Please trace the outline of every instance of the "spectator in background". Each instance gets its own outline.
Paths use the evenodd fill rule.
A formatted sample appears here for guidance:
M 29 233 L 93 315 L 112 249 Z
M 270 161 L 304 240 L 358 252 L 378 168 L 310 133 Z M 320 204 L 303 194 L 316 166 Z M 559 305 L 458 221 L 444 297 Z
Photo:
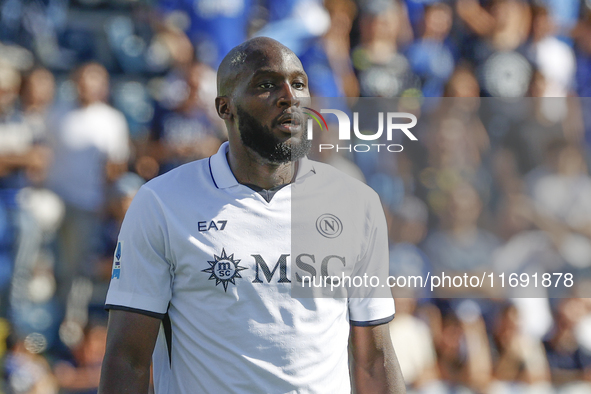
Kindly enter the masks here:
M 66 215 L 59 233 L 59 252 L 56 267 L 56 278 L 58 282 L 58 296 L 64 304 L 74 278 L 81 275 L 89 277 L 93 269 L 91 262 L 96 249 L 101 217 L 104 212 L 106 188 L 107 183 L 116 179 L 126 170 L 129 153 L 127 124 L 123 114 L 106 104 L 109 91 L 109 76 L 104 67 L 96 63 L 88 63 L 79 68 L 74 76 L 78 94 L 78 106 L 65 114 L 51 131 L 51 142 L 54 153 L 54 159 L 49 170 L 47 185 L 63 199 L 66 205 Z
M 412 72 L 408 59 L 399 51 L 397 40 L 403 26 L 407 26 L 405 9 L 397 2 L 388 2 L 371 1 L 363 3 L 362 14 L 359 21 L 360 37 L 360 44 L 353 51 L 352 55 L 353 63 L 360 83 L 360 95 L 366 97 L 384 97 L 388 98 L 402 96 L 407 89 L 420 89 L 420 79 Z
M 527 179 L 529 192 L 532 200 L 534 218 L 537 225 L 548 233 L 561 257 L 568 263 L 568 271 L 588 272 L 591 268 L 591 179 L 587 172 L 587 167 L 580 147 L 562 140 L 555 140 L 549 144 L 545 164 L 529 174 Z
M 589 354 L 591 354 L 591 298 L 580 298 L 583 305 L 583 313 L 578 322 L 575 328 L 575 334 L 578 342 L 581 346 L 583 350 Z
M 350 55 L 351 50 L 350 35 L 353 24 L 358 11 L 356 4 L 353 0 L 326 0 L 324 4 L 330 16 L 330 27 L 324 37 L 324 47 L 331 67 L 338 85 L 342 87 L 342 92 L 345 97 L 359 97 L 359 84 L 354 72 L 352 61 Z
M 194 48 L 190 40 L 182 30 L 174 29 L 160 29 L 152 40 L 164 49 L 167 55 L 170 68 L 164 78 L 153 79 L 150 83 L 154 86 L 151 88 L 153 97 L 166 108 L 173 108 L 179 105 L 186 97 L 186 93 L 187 89 L 185 80 L 192 66 L 195 62 Z
M 154 116 L 152 117 L 147 139 L 137 142 L 137 158 L 135 164 L 135 171 L 147 180 L 152 178 L 190 160 L 194 153 L 191 149 L 198 151 L 200 147 L 179 146 L 179 144 L 203 137 L 204 145 L 207 133 L 216 136 L 221 128 L 213 103 L 216 95 L 215 74 L 212 68 L 203 63 L 194 61 L 194 47 L 185 33 L 177 29 L 166 29 L 159 32 L 155 39 L 165 47 L 170 56 L 171 68 L 163 78 L 152 78 L 150 91 L 155 101 Z M 191 122 L 195 122 L 196 130 L 192 130 Z M 177 157 L 181 152 L 183 157 Z M 166 158 L 169 153 L 171 158 Z
M 580 17 L 580 11 L 586 7 L 582 4 L 580 0 L 543 0 L 541 2 L 548 10 L 554 20 L 556 26 L 555 33 L 557 37 L 570 45 L 572 45 L 571 37 L 572 29 L 575 28 L 577 21 Z M 586 5 L 587 9 L 590 5 Z
M 486 7 L 481 6 L 477 0 L 458 0 L 456 4 L 457 14 L 474 36 L 464 35 L 463 46 L 463 56 L 473 61 L 477 68 L 477 74 L 481 76 L 483 90 L 488 95 L 498 97 L 523 97 L 527 92 L 532 72 L 532 68 L 525 56 L 526 44 L 530 31 L 531 21 L 531 8 L 526 2 L 518 0 L 494 0 L 486 1 Z
M 588 98 L 591 97 L 591 4 L 587 2 L 581 9 L 583 15 L 572 31 L 572 36 L 575 41 L 576 69 L 576 93 L 581 97 L 586 97 L 588 99 L 583 99 L 581 103 L 584 108 L 582 112 L 585 126 L 585 140 L 587 147 L 591 146 L 591 99 Z
M 487 392 L 492 376 L 492 365 L 490 349 L 488 342 L 485 325 L 480 311 L 475 301 L 463 300 L 454 309 L 446 308 L 442 310 L 440 319 L 433 325 L 435 329 L 433 333 L 437 355 L 437 362 L 441 378 L 446 386 L 446 390 L 441 392 L 448 394 L 467 392 Z
M 324 35 L 328 33 L 331 22 L 330 16 L 321 0 L 284 0 L 282 1 L 266 1 L 265 5 L 268 11 L 269 17 L 265 25 L 255 33 L 255 36 L 265 36 L 275 39 L 292 50 L 300 59 L 309 79 L 309 90 L 313 96 L 322 97 L 342 97 L 344 87 L 340 85 L 341 79 L 334 75 L 333 65 L 338 66 L 334 64 L 335 58 L 330 59 L 327 54 Z M 340 66 L 339 72 L 348 71 Z
M 554 21 L 547 8 L 540 6 L 534 6 L 532 9 L 532 32 L 531 36 L 532 40 L 529 57 L 543 76 L 545 80 L 545 88 L 540 96 L 545 97 L 565 97 L 573 91 L 576 67 L 575 60 L 575 55 L 573 49 L 563 41 L 560 40 L 553 35 L 556 30 Z
M 576 325 L 584 314 L 584 303 L 579 299 L 562 299 L 558 303 L 555 313 L 555 327 L 549 338 L 543 342 L 552 374 L 552 382 L 559 387 L 559 393 L 568 393 L 579 394 L 588 393 L 591 388 L 591 353 L 587 350 L 582 348 L 576 337 L 575 332 Z
M 97 304 L 102 309 L 104 298 L 111 278 L 113 262 L 113 254 L 116 249 L 118 236 L 123 220 L 131 202 L 136 193 L 145 182 L 143 178 L 134 173 L 129 172 L 124 174 L 115 182 L 110 186 L 106 216 L 103 221 L 101 230 L 100 263 L 98 266 L 96 275 L 103 288 L 102 297 Z
M 575 136 L 581 134 L 580 127 L 576 125 L 580 123 L 580 114 L 577 118 L 574 113 L 568 113 L 567 107 L 573 107 L 574 102 L 567 101 L 563 98 L 541 97 L 547 86 L 547 81 L 541 72 L 535 72 L 532 82 L 531 93 L 534 98 L 524 103 L 524 113 L 529 116 L 523 116 L 511 125 L 501 141 L 501 147 L 495 154 L 501 155 L 506 162 L 511 162 L 517 172 L 512 177 L 521 178 L 544 163 L 544 158 L 549 144 L 558 140 L 569 140 L 574 143 L 581 140 Z
M 57 394 L 59 389 L 55 377 L 52 372 L 49 364 L 43 355 L 39 354 L 41 349 L 37 348 L 31 337 L 23 338 L 9 337 L 8 341 L 8 352 L 3 364 L 4 375 L 6 378 L 6 388 L 8 393 L 15 394 Z
M 32 130 L 33 133 L 36 138 L 47 139 L 47 125 L 50 120 L 49 117 L 55 93 L 55 79 L 52 73 L 48 70 L 44 68 L 36 68 L 24 79 L 21 94 L 21 102 L 24 119 Z
M 440 194 L 451 187 L 447 184 L 454 179 L 463 178 L 473 183 L 485 195 L 490 186 L 490 176 L 486 165 L 486 157 L 491 147 L 490 137 L 481 119 L 480 111 L 483 103 L 479 97 L 480 85 L 471 67 L 464 63 L 457 66 L 446 85 L 444 89 L 444 96 L 453 99 L 441 100 L 438 105 L 433 111 L 432 116 L 426 117 L 427 125 L 424 137 L 420 140 L 426 151 L 415 160 L 424 160 L 420 165 L 421 170 L 420 178 L 427 194 L 426 199 L 434 211 L 438 212 L 442 208 Z
M 424 250 L 432 263 L 433 270 L 440 273 L 444 271 L 446 275 L 480 275 L 492 266 L 492 255 L 499 245 L 497 238 L 491 233 L 481 228 L 478 224 L 478 220 L 482 211 L 482 202 L 476 190 L 468 183 L 462 182 L 455 185 L 450 185 L 451 189 L 446 196 L 445 209 L 440 212 L 441 225 L 439 230 L 432 232 L 424 242 Z M 487 296 L 487 290 L 484 286 L 480 291 L 483 296 Z
M 249 26 L 249 19 L 252 15 L 254 5 L 252 0 L 157 0 L 156 7 L 167 29 L 184 31 L 194 46 L 196 59 L 216 69 L 223 58 L 232 48 L 246 40 Z
M 482 194 L 487 196 L 491 178 L 487 168 L 483 163 L 483 159 L 489 148 L 490 141 L 485 129 L 476 112 L 479 106 L 479 100 L 471 97 L 454 100 L 447 100 L 442 102 L 442 108 L 446 108 L 442 117 L 434 117 L 423 140 L 427 150 L 427 167 L 422 170 L 422 179 L 428 190 L 427 199 L 432 209 L 439 214 L 444 208 L 444 194 L 451 191 L 461 179 L 472 183 Z
M 6 316 L 7 306 L 7 291 L 11 278 L 15 252 L 15 238 L 16 223 L 14 211 L 16 210 L 16 192 L 19 187 L 18 175 L 26 165 L 26 152 L 29 143 L 25 140 L 24 147 L 25 151 L 12 146 L 11 140 L 17 139 L 21 135 L 27 135 L 21 131 L 26 127 L 20 118 L 14 114 L 15 109 L 14 104 L 20 84 L 20 76 L 17 71 L 5 64 L 0 64 L 0 141 L 3 141 L 0 145 L 0 274 L 0 307 L 1 315 Z
M 399 205 L 385 209 L 387 216 L 390 245 L 389 255 L 390 257 L 389 270 L 389 274 L 393 276 L 420 276 L 425 277 L 431 268 L 429 260 L 425 254 L 418 246 L 422 242 L 425 237 L 427 232 L 428 210 L 425 204 L 416 197 L 407 195 Z M 408 296 L 419 297 L 425 296 L 418 291 Z M 406 294 L 395 294 L 396 297 L 400 297 Z M 393 288 L 393 292 L 398 290 Z
M 493 385 L 492 392 L 505 393 L 512 390 L 518 392 L 527 392 L 541 394 L 545 393 L 552 394 L 550 383 L 549 369 L 544 349 L 540 340 L 528 336 L 523 333 L 520 326 L 520 319 L 518 310 L 513 304 L 507 304 L 502 310 L 496 320 L 492 335 L 493 363 L 493 375 L 497 382 Z
M 204 101 L 208 96 L 203 94 L 203 85 L 207 84 L 207 80 L 215 80 L 215 72 L 205 64 L 195 62 L 187 71 L 177 91 L 177 95 L 181 95 L 181 101 L 175 104 L 164 102 L 157 106 L 150 134 L 147 155 L 153 158 L 158 164 L 160 175 L 182 164 L 209 156 L 215 153 L 221 144 L 226 138 L 217 116 L 215 118 L 211 111 L 213 101 Z M 149 179 L 158 174 L 140 174 Z
M 428 325 L 414 315 L 416 307 L 416 298 L 396 298 L 396 318 L 389 323 L 390 337 L 394 346 L 396 346 L 397 356 L 406 385 L 408 393 L 440 393 L 441 391 L 437 366 L 436 355 L 432 337 Z
M 91 324 L 86 327 L 83 340 L 73 350 L 74 359 L 71 362 L 63 361 L 58 362 L 54 367 L 54 373 L 62 394 L 97 394 L 100 377 L 101 366 L 105 352 L 107 330 L 105 324 Z
M 536 220 L 532 211 L 532 207 L 525 196 L 521 194 L 508 194 L 501 197 L 500 207 L 495 213 L 497 227 L 495 232 L 504 241 L 503 245 L 496 250 L 493 256 L 493 269 L 499 273 L 505 272 L 534 274 L 538 272 L 555 272 L 563 265 L 563 261 L 552 242 L 551 238 L 548 233 L 535 226 Z M 503 296 L 512 297 L 512 303 L 517 309 L 517 314 L 520 320 L 519 327 L 522 333 L 536 340 L 541 340 L 548 332 L 552 325 L 552 317 L 547 296 L 547 289 L 540 287 L 524 289 L 514 288 L 504 292 Z
M 56 194 L 41 186 L 47 174 L 47 165 L 51 159 L 51 153 L 47 145 L 47 124 L 51 112 L 49 108 L 53 101 L 54 87 L 54 77 L 47 69 L 35 69 L 25 77 L 21 91 L 21 101 L 23 118 L 39 148 L 44 150 L 44 166 L 38 171 L 28 173 L 29 184 L 18 193 L 19 211 L 18 225 L 20 233 L 13 274 L 10 295 L 11 318 L 14 332 L 21 336 L 34 332 L 44 336 L 48 346 L 52 346 L 56 331 L 61 317 L 56 314 L 56 304 L 53 298 L 56 289 L 53 268 L 55 263 L 54 248 L 55 236 L 64 214 L 64 204 Z
M 471 69 L 465 65 L 459 65 L 454 71 L 445 87 L 443 94 L 444 97 L 452 97 L 475 98 L 479 97 L 480 93 L 480 88 L 478 80 Z
M 423 25 L 423 31 L 420 39 L 412 43 L 406 51 L 407 56 L 414 73 L 418 75 L 422 81 L 422 91 L 424 96 L 429 97 L 438 97 L 442 96 L 445 85 L 452 74 L 454 69 L 455 61 L 450 40 L 448 38 L 452 26 L 453 10 L 449 5 L 442 2 L 435 2 L 425 6 Z
M 0 68 L 0 315 L 5 315 L 7 306 L 7 292 L 16 256 L 21 246 L 23 237 L 21 224 L 23 211 L 18 202 L 17 197 L 21 190 L 32 182 L 41 180 L 48 158 L 48 152 L 36 137 L 16 107 L 21 81 L 20 73 L 7 64 L 1 63 Z

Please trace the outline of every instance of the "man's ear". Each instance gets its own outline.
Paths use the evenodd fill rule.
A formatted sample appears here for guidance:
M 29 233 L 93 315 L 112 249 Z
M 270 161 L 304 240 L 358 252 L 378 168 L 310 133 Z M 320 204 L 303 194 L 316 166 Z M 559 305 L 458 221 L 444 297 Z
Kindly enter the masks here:
M 215 100 L 216 111 L 217 111 L 219 117 L 224 120 L 230 120 L 231 118 L 230 105 L 230 100 L 228 97 L 224 96 L 218 96 Z

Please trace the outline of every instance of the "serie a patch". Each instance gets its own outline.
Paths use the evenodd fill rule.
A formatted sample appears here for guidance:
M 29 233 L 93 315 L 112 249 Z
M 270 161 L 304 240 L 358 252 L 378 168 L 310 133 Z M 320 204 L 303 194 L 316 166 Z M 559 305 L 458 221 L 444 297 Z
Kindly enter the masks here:
M 118 279 L 120 278 L 121 266 L 122 249 L 123 241 L 118 241 L 118 242 L 114 255 L 114 261 L 113 266 L 112 275 L 111 279 L 115 278 Z

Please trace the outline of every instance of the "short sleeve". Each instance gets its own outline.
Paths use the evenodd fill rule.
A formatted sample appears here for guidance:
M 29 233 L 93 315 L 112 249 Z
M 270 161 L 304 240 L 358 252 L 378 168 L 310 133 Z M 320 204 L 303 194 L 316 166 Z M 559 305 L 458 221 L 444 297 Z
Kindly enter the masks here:
M 351 289 L 348 302 L 350 324 L 356 326 L 369 326 L 383 324 L 393 320 L 395 311 L 394 301 L 387 283 L 387 279 L 389 271 L 389 258 L 387 226 L 384 213 L 378 195 L 373 193 L 366 209 L 366 219 L 364 229 L 364 235 L 363 252 L 354 269 L 353 276 L 367 277 L 363 287 Z
M 168 236 L 166 223 L 160 203 L 153 191 L 144 185 L 136 195 L 127 212 L 123 222 L 114 256 L 112 275 L 106 301 L 106 309 L 129 309 L 160 317 L 166 313 L 172 294 L 173 271 L 167 255 Z

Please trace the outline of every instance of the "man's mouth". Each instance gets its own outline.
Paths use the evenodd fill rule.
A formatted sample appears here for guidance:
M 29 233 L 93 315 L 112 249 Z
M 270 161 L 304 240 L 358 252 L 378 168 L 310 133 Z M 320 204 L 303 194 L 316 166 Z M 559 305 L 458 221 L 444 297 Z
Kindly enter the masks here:
M 287 132 L 292 132 L 301 127 L 302 121 L 300 114 L 294 113 L 286 113 L 279 117 L 277 121 L 279 128 Z

